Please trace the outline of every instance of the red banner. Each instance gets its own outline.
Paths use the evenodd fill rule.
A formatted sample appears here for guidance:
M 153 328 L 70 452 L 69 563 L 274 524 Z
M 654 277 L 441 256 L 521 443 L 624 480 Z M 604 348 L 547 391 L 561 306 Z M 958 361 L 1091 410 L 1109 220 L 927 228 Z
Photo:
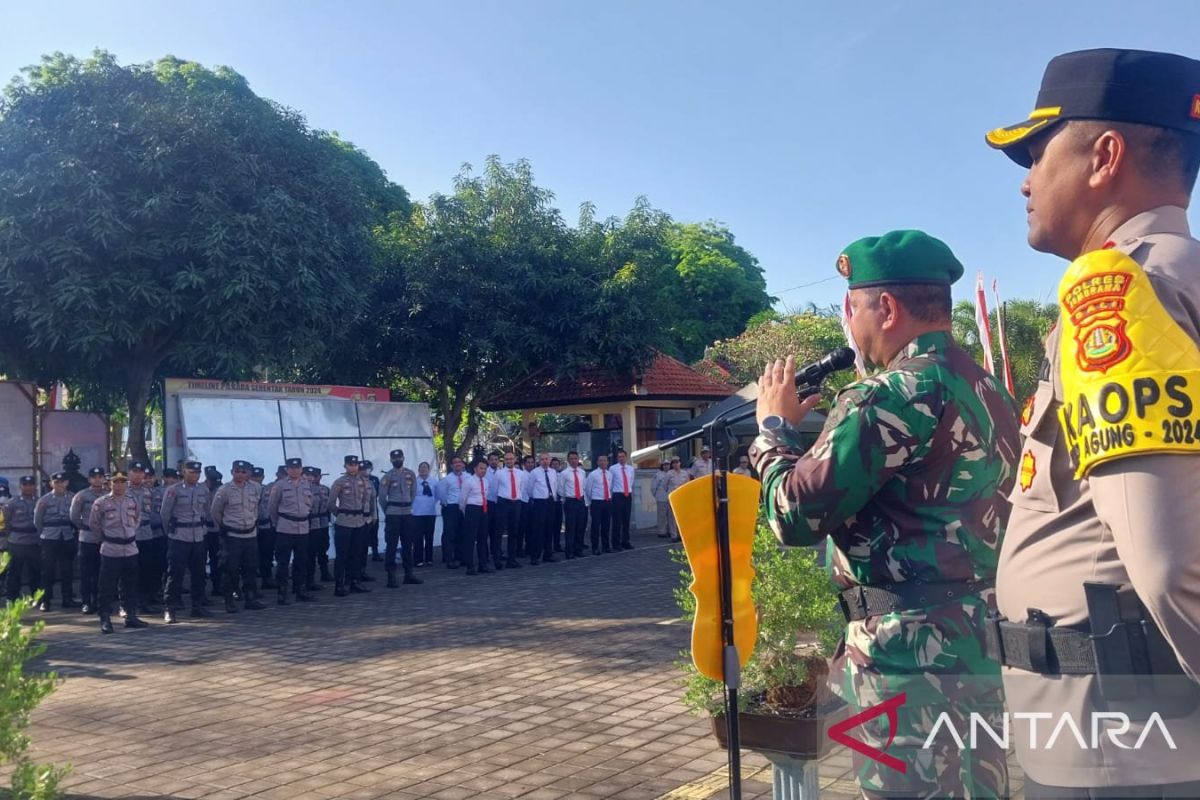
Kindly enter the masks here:
M 210 379 L 195 379 L 169 378 L 165 380 L 166 395 L 183 393 L 190 394 L 208 394 L 219 395 L 240 394 L 302 398 L 332 397 L 362 402 L 390 402 L 390 389 L 335 385 L 311 385 L 269 382 L 225 381 Z

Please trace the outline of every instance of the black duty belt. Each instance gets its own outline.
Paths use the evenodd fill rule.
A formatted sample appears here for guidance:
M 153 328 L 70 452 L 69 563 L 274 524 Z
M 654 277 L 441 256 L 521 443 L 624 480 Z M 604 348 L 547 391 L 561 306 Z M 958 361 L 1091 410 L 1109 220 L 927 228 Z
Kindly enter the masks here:
M 136 537 L 126 538 L 119 538 L 110 536 L 106 534 L 102 534 L 104 543 L 109 543 L 117 545 L 128 545 L 136 543 Z
M 1047 675 L 1070 675 L 1093 674 L 1097 672 L 1097 665 L 1091 636 L 1088 631 L 1070 627 L 1050 626 L 1037 623 L 1016 623 L 1004 619 L 989 617 L 985 622 L 985 637 L 988 656 L 1004 665 Z
M 280 511 L 278 515 L 284 519 L 295 522 L 307 522 L 310 518 L 307 516 L 303 516 L 287 514 Z
M 253 526 L 252 527 L 243 529 L 241 528 L 236 528 L 229 526 L 223 526 L 222 530 L 226 533 L 238 535 L 244 535 L 255 534 L 258 528 Z
M 365 512 L 362 511 L 352 510 L 335 509 L 332 513 L 337 515 L 352 516 L 363 516 Z
M 868 617 L 906 610 L 915 610 L 948 602 L 992 588 L 993 580 L 931 582 L 907 581 L 879 586 L 854 586 L 839 593 L 839 607 L 847 621 L 857 621 Z
M 35 526 L 23 527 L 13 526 L 9 526 L 9 533 L 30 533 L 34 534 L 38 533 L 38 532 Z
M 390 507 L 395 506 L 403 508 L 407 508 L 412 506 L 412 502 L 392 501 L 387 501 L 385 506 Z
M 173 526 L 177 529 L 204 527 L 206 523 L 202 521 L 196 522 L 176 522 Z

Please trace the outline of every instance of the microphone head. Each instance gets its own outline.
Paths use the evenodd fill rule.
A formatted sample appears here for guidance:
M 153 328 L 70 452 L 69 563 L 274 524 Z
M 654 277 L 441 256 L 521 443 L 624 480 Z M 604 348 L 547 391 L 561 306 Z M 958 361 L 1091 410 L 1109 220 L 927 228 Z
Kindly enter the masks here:
M 855 352 L 849 347 L 843 347 L 829 353 L 826 357 L 829 361 L 830 366 L 832 367 L 831 371 L 836 371 L 852 367 L 855 363 Z

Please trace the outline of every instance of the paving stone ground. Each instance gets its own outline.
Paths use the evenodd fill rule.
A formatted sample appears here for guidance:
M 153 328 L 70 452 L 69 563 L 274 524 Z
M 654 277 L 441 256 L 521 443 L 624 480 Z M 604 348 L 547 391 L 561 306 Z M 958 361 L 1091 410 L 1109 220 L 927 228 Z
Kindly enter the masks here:
M 708 721 L 685 714 L 673 662 L 688 642 L 688 627 L 677 622 L 671 593 L 679 574 L 662 539 L 641 532 L 632 551 L 473 577 L 436 567 L 419 570 L 426 585 L 387 590 L 380 579 L 371 594 L 335 599 L 327 589 L 316 603 L 227 615 L 214 606 L 215 619 L 100 634 L 95 620 L 60 611 L 46 614 L 46 664 L 67 679 L 33 716 L 34 757 L 72 767 L 66 788 L 71 797 L 302 800 L 390 798 L 413 800 L 605 798 L 698 800 L 727 797 L 721 773 L 727 759 L 710 735 Z M 847 751 L 836 750 L 821 763 L 822 798 L 856 797 Z M 745 799 L 770 797 L 770 774 L 762 757 L 744 753 Z

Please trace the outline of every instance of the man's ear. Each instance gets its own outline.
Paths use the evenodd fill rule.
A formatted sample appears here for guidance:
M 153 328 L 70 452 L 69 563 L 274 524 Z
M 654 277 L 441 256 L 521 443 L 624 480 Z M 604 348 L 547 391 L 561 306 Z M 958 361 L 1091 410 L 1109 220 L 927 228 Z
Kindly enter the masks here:
M 894 296 L 885 291 L 880 294 L 878 303 L 882 314 L 882 321 L 881 325 L 884 330 L 892 330 L 900 323 L 903 312 L 901 307 Z

